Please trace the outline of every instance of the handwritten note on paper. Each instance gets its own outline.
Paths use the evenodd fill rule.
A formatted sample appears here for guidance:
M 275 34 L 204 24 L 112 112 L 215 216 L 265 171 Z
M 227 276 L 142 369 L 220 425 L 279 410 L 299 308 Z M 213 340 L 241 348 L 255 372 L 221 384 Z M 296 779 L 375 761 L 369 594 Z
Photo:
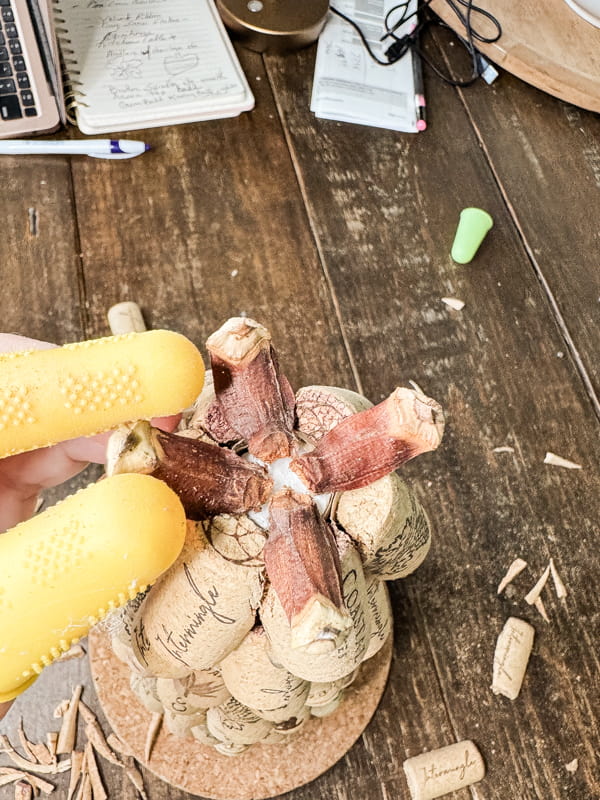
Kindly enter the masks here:
M 175 107 L 180 110 L 201 105 L 235 105 L 244 97 L 244 84 L 235 61 L 231 57 L 212 0 L 59 0 L 59 14 L 63 17 L 76 64 L 72 71 L 82 91 L 81 105 L 88 109 L 86 114 L 97 118 L 151 120 L 161 111 Z

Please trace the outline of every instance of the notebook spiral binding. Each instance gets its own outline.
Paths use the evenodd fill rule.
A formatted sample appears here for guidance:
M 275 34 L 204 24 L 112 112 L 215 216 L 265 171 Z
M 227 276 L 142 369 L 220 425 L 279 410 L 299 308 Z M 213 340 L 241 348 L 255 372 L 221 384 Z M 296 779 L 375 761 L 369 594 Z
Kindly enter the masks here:
M 61 0 L 52 0 L 54 22 L 56 34 L 60 47 L 61 68 L 65 90 L 64 97 L 67 121 L 76 126 L 75 109 L 80 106 L 89 107 L 85 100 L 86 94 L 80 89 L 82 85 L 78 78 L 80 74 L 79 65 L 74 52 L 70 47 L 69 31 L 64 26 L 66 21 L 62 15 Z

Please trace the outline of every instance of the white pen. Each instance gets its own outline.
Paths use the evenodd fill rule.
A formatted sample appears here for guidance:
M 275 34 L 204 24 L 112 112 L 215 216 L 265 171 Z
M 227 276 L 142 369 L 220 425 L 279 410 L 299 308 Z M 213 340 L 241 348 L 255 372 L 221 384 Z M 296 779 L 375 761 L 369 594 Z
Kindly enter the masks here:
M 36 154 L 75 155 L 85 155 L 97 158 L 116 159 L 132 158 L 149 150 L 151 146 L 143 142 L 130 140 L 94 139 L 81 140 L 0 140 L 0 155 L 32 155 Z

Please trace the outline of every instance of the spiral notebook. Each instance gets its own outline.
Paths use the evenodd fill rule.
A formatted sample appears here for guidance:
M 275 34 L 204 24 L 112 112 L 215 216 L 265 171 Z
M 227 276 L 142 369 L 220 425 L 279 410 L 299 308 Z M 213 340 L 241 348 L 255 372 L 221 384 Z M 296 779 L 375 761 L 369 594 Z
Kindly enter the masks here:
M 86 134 L 97 134 L 235 116 L 254 107 L 254 99 L 235 52 L 212 0 L 53 0 L 55 27 L 64 64 L 67 106 L 79 129 Z

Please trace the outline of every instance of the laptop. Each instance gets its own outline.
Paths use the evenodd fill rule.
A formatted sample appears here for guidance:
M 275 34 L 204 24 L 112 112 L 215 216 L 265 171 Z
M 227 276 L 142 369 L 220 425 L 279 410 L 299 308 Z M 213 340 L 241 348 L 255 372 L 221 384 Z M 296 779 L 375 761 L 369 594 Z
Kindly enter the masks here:
M 52 132 L 65 123 L 65 115 L 57 41 L 52 22 L 51 0 L 0 0 L 0 138 L 26 138 L 33 135 Z

